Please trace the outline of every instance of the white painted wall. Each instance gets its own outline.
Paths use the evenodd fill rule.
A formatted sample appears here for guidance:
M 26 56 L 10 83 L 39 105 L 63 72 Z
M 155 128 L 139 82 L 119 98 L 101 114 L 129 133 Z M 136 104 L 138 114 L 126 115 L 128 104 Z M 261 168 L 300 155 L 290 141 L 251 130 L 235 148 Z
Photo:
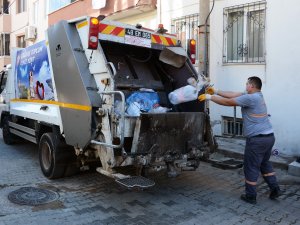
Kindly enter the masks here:
M 171 32 L 171 20 L 176 18 L 185 16 L 197 13 L 199 13 L 199 0 L 158 0 L 157 2 L 159 10 L 158 11 L 158 22 L 164 24 L 165 29 L 166 29 Z
M 172 19 L 181 18 L 185 16 L 188 16 L 199 13 L 200 0 L 157 0 L 157 18 L 158 24 L 163 24 L 164 28 L 168 30 L 168 33 L 172 33 L 171 23 Z M 197 72 L 198 70 L 198 60 L 196 60 L 195 68 Z
M 158 0 L 157 3 L 157 10 L 148 13 L 144 13 L 140 15 L 131 17 L 127 17 L 120 20 L 122 22 L 132 24 L 134 25 L 138 23 L 142 24 L 145 27 L 155 30 L 161 22 L 164 26 L 164 28 L 171 32 L 171 20 L 175 18 L 181 17 L 197 13 L 199 13 L 199 0 Z
M 27 8 L 26 12 L 20 13 L 17 14 L 17 1 L 14 2 L 11 6 L 11 12 L 12 16 L 11 18 L 12 22 L 11 24 L 12 28 L 11 37 L 11 48 L 13 48 L 17 46 L 16 39 L 17 41 L 17 36 L 20 36 L 25 34 L 25 27 L 29 25 L 37 27 L 37 36 L 36 40 L 32 41 L 26 41 L 27 46 L 28 45 L 32 45 L 34 43 L 45 39 L 45 31 L 48 27 L 46 10 L 46 5 L 47 1 L 43 0 L 28 0 L 27 3 Z M 33 3 L 38 1 L 38 19 L 36 24 L 33 23 Z
M 11 37 L 10 42 L 11 48 L 16 47 L 17 43 L 16 44 L 17 38 L 17 36 L 21 36 L 25 34 L 25 28 L 28 24 L 28 3 L 27 6 L 27 12 L 17 13 L 17 1 L 14 1 L 13 4 L 11 4 L 10 12 L 12 16 L 11 17 Z
M 28 1 L 29 7 L 28 12 L 29 20 L 29 24 L 36 27 L 37 29 L 37 39 L 32 43 L 38 42 L 42 40 L 45 40 L 45 31 L 48 27 L 47 12 L 46 6 L 47 8 L 47 0 L 30 0 Z M 36 2 L 38 2 L 38 10 L 37 17 L 38 19 L 35 24 L 33 20 L 34 14 L 34 10 L 33 4 Z
M 274 148 L 276 148 L 282 153 L 288 155 L 300 155 L 300 142 L 298 141 L 300 134 L 299 117 L 300 101 L 298 99 L 300 96 L 300 66 L 298 53 L 300 52 L 300 29 L 296 28 L 297 21 L 300 19 L 300 2 L 296 0 L 276 1 L 267 0 L 266 19 L 266 61 L 265 65 L 252 65 L 246 64 L 226 65 L 222 63 L 223 45 L 223 8 L 247 3 L 256 1 L 234 0 L 216 0 L 215 7 L 211 15 L 210 44 L 210 75 L 215 87 L 224 90 L 241 91 L 245 89 L 245 83 L 248 77 L 253 75 L 258 76 L 262 79 L 263 83 L 262 91 L 264 95 L 276 136 L 276 142 Z M 221 134 L 221 116 L 233 116 L 233 107 L 220 106 L 210 102 L 211 118 L 214 132 L 217 136 Z M 240 110 L 238 107 L 238 117 L 241 117 Z
M 152 10 L 154 11 L 148 12 L 134 16 L 130 17 L 127 17 L 123 19 L 120 19 L 119 21 L 124 23 L 133 25 L 140 24 L 144 27 L 151 29 L 156 29 L 158 25 L 157 18 L 157 10 Z

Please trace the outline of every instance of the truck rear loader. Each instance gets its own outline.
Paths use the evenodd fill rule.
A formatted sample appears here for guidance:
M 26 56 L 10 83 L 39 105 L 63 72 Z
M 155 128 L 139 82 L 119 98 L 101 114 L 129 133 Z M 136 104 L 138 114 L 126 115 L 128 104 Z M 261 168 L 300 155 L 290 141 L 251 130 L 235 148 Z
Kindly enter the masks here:
M 186 85 L 189 78 L 200 79 L 180 43 L 175 36 L 137 26 L 128 25 L 113 21 L 99 21 L 92 17 L 84 17 L 69 21 L 61 21 L 46 30 L 46 40 L 23 49 L 12 50 L 12 64 L 7 66 L 0 74 L 0 88 L 2 102 L 0 108 L 3 139 L 6 144 L 11 144 L 21 138 L 37 144 L 41 170 L 47 178 L 53 179 L 71 175 L 94 166 L 98 172 L 113 178 L 119 183 L 128 187 L 138 186 L 145 188 L 154 185 L 153 181 L 141 176 L 147 172 L 157 172 L 165 169 L 171 177 L 183 170 L 195 170 L 199 165 L 200 158 L 209 155 L 210 131 L 203 103 L 195 100 L 175 105 L 171 105 L 168 95 L 173 91 Z M 137 173 L 133 176 L 123 173 L 123 167 L 133 167 Z M 130 114 L 128 109 L 133 106 L 138 103 L 138 115 Z M 157 106 L 165 110 L 156 112 Z M 134 101 L 128 102 L 134 96 Z

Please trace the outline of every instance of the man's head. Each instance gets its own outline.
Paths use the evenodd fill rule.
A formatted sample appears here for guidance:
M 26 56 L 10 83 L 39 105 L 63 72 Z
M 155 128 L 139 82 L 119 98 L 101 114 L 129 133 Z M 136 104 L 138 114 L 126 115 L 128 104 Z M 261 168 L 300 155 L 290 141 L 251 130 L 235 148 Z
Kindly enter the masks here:
M 262 82 L 260 78 L 255 76 L 251 76 L 253 77 L 249 77 L 246 84 L 246 90 L 248 93 L 252 93 L 255 92 L 260 91 L 262 86 Z

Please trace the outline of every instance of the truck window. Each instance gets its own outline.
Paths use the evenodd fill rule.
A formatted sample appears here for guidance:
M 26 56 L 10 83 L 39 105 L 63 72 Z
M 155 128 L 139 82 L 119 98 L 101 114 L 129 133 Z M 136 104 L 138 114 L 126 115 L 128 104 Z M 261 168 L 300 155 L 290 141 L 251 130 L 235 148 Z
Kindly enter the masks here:
M 0 74 L 1 79 L 0 80 L 0 94 L 1 94 L 5 87 L 7 78 L 7 73 L 4 71 L 3 70 Z

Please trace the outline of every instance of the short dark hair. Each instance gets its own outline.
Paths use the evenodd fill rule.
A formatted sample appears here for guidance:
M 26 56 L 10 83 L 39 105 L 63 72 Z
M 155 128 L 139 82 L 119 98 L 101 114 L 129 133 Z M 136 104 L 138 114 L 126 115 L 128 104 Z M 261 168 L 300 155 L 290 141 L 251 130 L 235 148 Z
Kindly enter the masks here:
M 255 86 L 255 88 L 256 88 L 260 90 L 261 90 L 262 86 L 262 82 L 260 78 L 255 76 L 251 76 L 253 77 L 249 77 L 248 80 L 249 83 Z

